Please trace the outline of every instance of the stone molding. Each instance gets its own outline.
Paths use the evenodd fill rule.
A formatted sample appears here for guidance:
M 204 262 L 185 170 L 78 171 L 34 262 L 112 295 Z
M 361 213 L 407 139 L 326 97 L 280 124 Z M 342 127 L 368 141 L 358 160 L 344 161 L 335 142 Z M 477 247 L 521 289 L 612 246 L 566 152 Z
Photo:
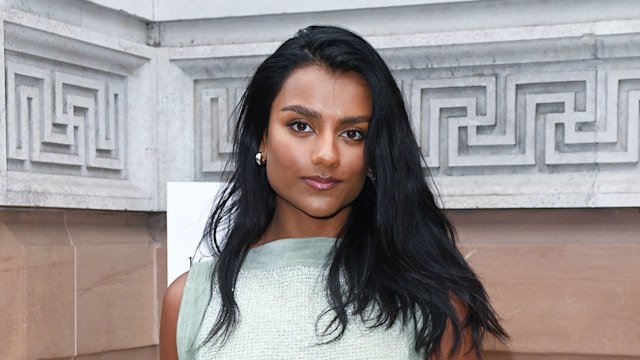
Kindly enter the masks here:
M 526 32 L 523 28 L 458 33 L 431 37 L 427 35 L 372 38 L 389 64 L 405 96 L 418 142 L 447 208 L 578 207 L 623 207 L 640 205 L 640 169 L 638 148 L 640 103 L 640 48 L 629 44 L 640 44 L 640 33 L 635 33 L 639 21 L 632 20 L 545 26 Z M 165 73 L 187 78 L 185 91 L 193 91 L 194 110 L 195 156 L 194 179 L 214 181 L 222 170 L 229 150 L 228 119 L 252 70 L 277 43 L 255 44 L 168 49 L 168 67 L 175 69 Z
M 388 62 L 405 97 L 418 141 L 446 208 L 631 207 L 640 205 L 639 121 L 640 109 L 640 20 L 609 20 L 579 23 L 391 35 L 374 35 L 366 37 Z M 252 72 L 259 63 L 279 45 L 281 41 L 154 48 L 10 9 L 2 11 L 6 102 L 0 137 L 9 141 L 0 150 L 0 205 L 163 211 L 166 207 L 166 181 L 219 181 L 231 148 L 230 135 L 233 111 Z M 149 31 L 162 31 L 156 23 Z M 40 118 L 27 127 L 27 119 Z
M 8 205 L 108 209 L 157 210 L 157 190 L 156 163 L 157 143 L 153 110 L 155 103 L 155 66 L 153 49 L 139 44 L 127 42 L 14 10 L 3 10 L 2 17 L 5 104 L 5 116 L 0 137 L 8 140 L 0 153 L 1 162 L 0 203 Z
M 131 14 L 149 21 L 179 21 L 196 19 L 267 15 L 282 13 L 311 13 L 359 9 L 382 8 L 398 6 L 450 3 L 454 0 L 395 0 L 391 2 L 387 0 L 354 0 L 348 3 L 335 0 L 316 2 L 282 1 L 276 6 L 267 2 L 256 2 L 249 0 L 216 3 L 214 7 L 208 0 L 191 0 L 189 6 L 185 6 L 180 0 L 138 0 L 134 1 L 118 0 L 86 0 L 88 1 Z M 455 0 L 466 2 L 480 1 L 482 0 Z

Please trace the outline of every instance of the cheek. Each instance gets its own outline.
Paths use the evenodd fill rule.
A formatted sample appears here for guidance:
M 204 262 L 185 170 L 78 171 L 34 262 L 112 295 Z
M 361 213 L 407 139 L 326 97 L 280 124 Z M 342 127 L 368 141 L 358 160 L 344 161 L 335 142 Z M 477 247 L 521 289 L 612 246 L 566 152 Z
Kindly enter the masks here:
M 364 158 L 364 149 L 359 149 L 361 150 L 356 150 L 348 152 L 348 156 L 344 157 L 345 161 L 344 164 L 348 168 L 352 175 L 365 177 L 368 169 L 367 165 Z
M 278 187 L 278 183 L 286 183 L 292 178 L 299 174 L 299 169 L 304 165 L 304 151 L 290 142 L 281 141 L 279 142 L 271 143 L 267 151 L 267 158 L 266 167 L 268 180 L 272 187 Z
M 354 198 L 358 196 L 363 189 L 366 178 L 368 167 L 364 159 L 364 150 L 360 151 L 350 151 L 347 156 L 344 156 L 341 164 L 344 168 L 344 172 L 348 172 L 348 176 L 351 180 L 351 185 L 349 191 L 349 197 Z
M 286 140 L 282 140 L 270 147 L 269 154 L 269 158 L 273 158 L 278 164 L 285 166 L 291 165 L 294 166 L 308 159 L 308 150 L 305 145 L 298 142 Z

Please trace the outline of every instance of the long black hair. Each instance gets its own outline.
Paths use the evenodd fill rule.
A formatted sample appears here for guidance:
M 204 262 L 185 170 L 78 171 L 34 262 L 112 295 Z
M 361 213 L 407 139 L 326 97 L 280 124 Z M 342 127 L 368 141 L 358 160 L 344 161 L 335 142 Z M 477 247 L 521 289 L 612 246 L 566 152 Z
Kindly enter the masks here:
M 412 132 L 402 95 L 388 67 L 372 46 L 359 36 L 345 29 L 329 26 L 311 26 L 298 31 L 295 36 L 285 42 L 258 67 L 240 102 L 234 136 L 234 153 L 228 165 L 229 177 L 208 221 L 202 240 L 217 258 L 211 281 L 212 287 L 217 286 L 221 301 L 221 307 L 217 319 L 204 342 L 226 340 L 235 327 L 239 310 L 234 297 L 234 287 L 243 262 L 251 246 L 258 241 L 273 217 L 276 195 L 269 185 L 264 167 L 257 166 L 254 159 L 268 123 L 272 103 L 292 70 L 306 65 L 321 65 L 335 72 L 356 72 L 367 82 L 371 90 L 373 113 L 365 144 L 365 158 L 375 177 L 368 177 L 361 193 L 353 203 L 349 218 L 340 232 L 328 266 L 327 289 L 329 307 L 324 314 L 333 313 L 333 342 L 342 337 L 351 316 L 362 316 L 372 305 L 376 310 L 374 327 L 391 326 L 398 320 L 404 325 L 413 324 L 416 350 L 425 352 L 426 356 L 438 355 L 445 328 L 449 322 L 453 331 L 454 339 L 450 355 L 460 350 L 463 339 L 463 330 L 471 332 L 474 349 L 481 358 L 482 339 L 487 332 L 504 341 L 507 336 L 491 306 L 484 288 L 455 245 L 455 230 L 437 205 L 428 184 L 429 174 L 421 165 L 422 157 Z M 466 317 L 460 318 L 453 302 L 464 305 Z M 223 243 L 215 234 L 222 230 L 225 234 Z

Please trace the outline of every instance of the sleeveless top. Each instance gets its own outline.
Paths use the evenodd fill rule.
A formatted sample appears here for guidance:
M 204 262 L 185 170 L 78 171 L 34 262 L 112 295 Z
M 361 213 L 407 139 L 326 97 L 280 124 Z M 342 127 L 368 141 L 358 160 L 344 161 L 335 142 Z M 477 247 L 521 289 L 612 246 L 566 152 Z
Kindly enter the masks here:
M 330 312 L 317 319 L 329 307 L 325 289 L 327 271 L 325 265 L 336 239 L 318 237 L 314 238 L 292 238 L 273 241 L 250 250 L 241 268 L 234 292 L 239 310 L 236 327 L 223 345 L 211 342 L 199 348 L 214 324 L 220 307 L 217 287 L 213 287 L 213 295 L 209 303 L 210 282 L 214 261 L 193 263 L 183 291 L 177 326 L 177 347 L 180 360 L 213 359 L 381 359 L 424 359 L 424 355 L 415 352 L 413 344 L 413 327 L 410 322 L 405 329 L 399 320 L 388 330 L 385 325 L 372 329 L 367 327 L 360 316 L 350 316 L 346 330 L 341 339 L 327 344 L 318 344 L 333 339 L 337 332 L 324 337 L 316 334 L 322 334 L 333 318 L 334 313 Z

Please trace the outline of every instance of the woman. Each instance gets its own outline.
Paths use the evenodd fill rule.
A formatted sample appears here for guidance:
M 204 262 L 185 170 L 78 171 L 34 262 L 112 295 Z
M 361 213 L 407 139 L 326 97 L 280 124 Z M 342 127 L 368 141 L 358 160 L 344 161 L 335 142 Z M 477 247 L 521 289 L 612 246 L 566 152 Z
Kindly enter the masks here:
M 178 278 L 165 293 L 161 326 L 161 359 L 235 359 L 240 358 L 289 359 L 481 359 L 481 342 L 486 331 L 501 340 L 508 338 L 489 303 L 485 290 L 455 246 L 454 229 L 437 206 L 422 169 L 419 148 L 412 133 L 402 96 L 386 64 L 367 42 L 344 28 L 314 26 L 300 30 L 259 66 L 242 99 L 235 135 L 234 170 L 209 220 L 203 239 L 215 256 L 215 260 L 194 264 L 189 273 Z M 215 235 L 223 229 L 226 233 L 224 245 Z

